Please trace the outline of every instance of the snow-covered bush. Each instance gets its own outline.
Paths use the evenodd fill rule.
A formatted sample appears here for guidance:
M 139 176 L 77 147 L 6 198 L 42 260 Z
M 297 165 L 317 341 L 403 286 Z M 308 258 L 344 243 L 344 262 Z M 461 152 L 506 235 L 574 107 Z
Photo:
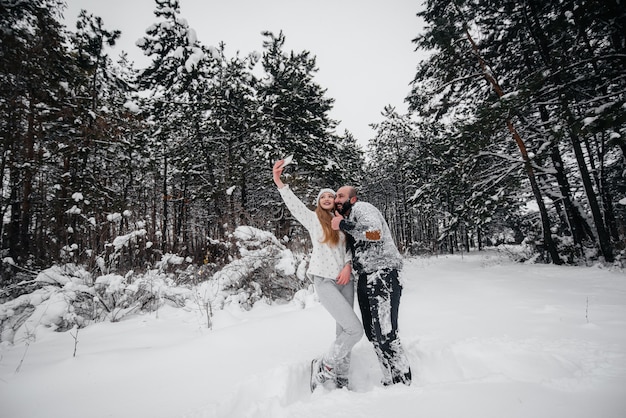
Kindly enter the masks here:
M 215 264 L 200 266 L 188 266 L 182 271 L 174 270 L 171 266 L 181 267 L 187 261 L 174 254 L 165 254 L 155 263 L 154 268 L 143 273 L 130 271 L 123 275 L 103 272 L 95 277 L 83 267 L 70 264 L 52 267 L 40 272 L 34 281 L 38 286 L 36 290 L 23 294 L 0 305 L 0 342 L 12 343 L 33 338 L 38 328 L 43 327 L 58 331 L 80 328 L 97 321 L 118 321 L 131 314 L 156 311 L 165 304 L 178 307 L 194 308 L 205 314 L 209 328 L 213 311 L 233 303 L 247 310 L 257 301 L 291 300 L 295 293 L 307 287 L 310 283 L 303 277 L 306 265 L 304 255 L 296 256 L 271 233 L 243 225 L 232 233 L 232 242 L 225 244 L 224 248 L 233 245 L 239 250 L 239 257 L 231 261 L 220 270 L 215 271 Z
M 515 261 L 520 262 L 534 262 L 539 255 L 537 252 L 535 244 L 532 242 L 523 241 L 521 245 L 516 245 L 502 244 L 495 247 L 498 252 L 504 254 L 509 258 Z
M 135 275 L 130 271 L 126 276 L 108 274 L 94 278 L 83 268 L 69 264 L 64 266 L 54 266 L 41 272 L 35 280 L 41 287 L 33 292 L 25 294 L 0 305 L 0 341 L 14 342 L 27 339 L 35 328 L 42 326 L 58 331 L 64 331 L 77 327 L 81 328 L 91 323 L 106 320 L 117 321 L 130 314 L 137 312 L 154 311 L 165 303 L 182 307 L 190 297 L 190 289 L 174 286 L 171 278 L 155 269 L 140 275 Z
M 24 340 L 29 338 L 37 327 L 41 326 L 50 327 L 57 330 L 64 330 L 71 329 L 74 325 L 85 326 L 84 317 L 79 314 L 84 306 L 84 301 L 92 299 L 92 289 L 88 284 L 91 276 L 84 270 L 71 264 L 62 267 L 54 266 L 39 273 L 35 280 L 41 287 L 30 293 L 23 294 L 18 297 L 0 305 L 0 341 Z
M 241 257 L 233 261 L 215 274 L 212 280 L 219 282 L 219 288 L 223 291 L 224 299 L 222 303 L 235 302 L 246 308 L 251 307 L 255 302 L 264 298 L 268 300 L 290 300 L 297 291 L 309 284 L 301 279 L 297 279 L 296 272 L 298 261 L 292 252 L 288 249 L 271 233 L 247 226 L 240 226 L 233 233 Z
M 161 273 L 157 268 L 139 276 L 135 276 L 131 272 L 125 276 L 111 274 L 97 277 L 94 288 L 96 295 L 94 302 L 99 312 L 98 318 L 117 321 L 130 314 L 137 312 L 148 312 L 156 310 L 165 303 L 176 306 L 184 306 L 191 290 L 185 288 L 177 287 L 174 283 L 173 279 Z

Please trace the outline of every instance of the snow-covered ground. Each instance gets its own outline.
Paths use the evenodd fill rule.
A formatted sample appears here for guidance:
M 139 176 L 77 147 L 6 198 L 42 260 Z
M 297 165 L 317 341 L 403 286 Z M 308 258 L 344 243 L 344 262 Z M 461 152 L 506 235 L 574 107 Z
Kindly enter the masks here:
M 515 264 L 492 252 L 409 259 L 402 274 L 406 282 L 401 306 L 400 333 L 412 365 L 414 381 L 412 386 L 381 387 L 381 375 L 371 345 L 363 338 L 354 349 L 351 376 L 353 390 L 317 391 L 311 395 L 308 385 L 308 362 L 328 347 L 334 334 L 334 323 L 310 292 L 303 309 L 301 302 L 270 306 L 258 303 L 250 312 L 233 307 L 215 313 L 213 330 L 208 330 L 202 312 L 166 307 L 153 314 L 133 316 L 116 323 L 102 322 L 80 330 L 76 342 L 72 332 L 57 333 L 43 327 L 32 330 L 30 343 L 3 344 L 0 353 L 0 416 L 4 418 L 101 418 L 316 417 L 541 418 L 622 418 L 626 416 L 626 276 L 623 271 L 592 268 Z

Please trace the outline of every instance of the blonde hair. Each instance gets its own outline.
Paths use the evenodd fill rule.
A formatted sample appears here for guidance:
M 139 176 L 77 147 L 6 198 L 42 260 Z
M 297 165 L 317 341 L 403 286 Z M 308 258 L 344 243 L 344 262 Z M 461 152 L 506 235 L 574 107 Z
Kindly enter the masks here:
M 322 227 L 324 237 L 321 242 L 322 244 L 326 243 L 334 247 L 339 243 L 340 239 L 340 232 L 337 230 L 333 230 L 331 226 L 331 222 L 333 215 L 328 211 L 323 209 L 318 205 L 315 210 L 317 216 L 320 223 Z

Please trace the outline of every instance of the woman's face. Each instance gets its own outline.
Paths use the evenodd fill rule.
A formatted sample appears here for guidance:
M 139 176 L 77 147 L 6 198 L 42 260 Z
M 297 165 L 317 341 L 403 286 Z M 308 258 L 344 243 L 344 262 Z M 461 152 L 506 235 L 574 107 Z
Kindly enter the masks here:
M 335 196 L 332 193 L 328 192 L 324 192 L 320 197 L 318 204 L 322 209 L 329 211 L 334 210 L 334 200 Z

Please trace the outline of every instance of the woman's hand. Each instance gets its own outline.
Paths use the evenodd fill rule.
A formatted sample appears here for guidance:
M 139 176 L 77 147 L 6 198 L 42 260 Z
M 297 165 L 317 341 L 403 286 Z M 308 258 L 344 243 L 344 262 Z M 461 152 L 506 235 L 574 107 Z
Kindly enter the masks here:
M 345 285 L 349 282 L 351 274 L 352 268 L 351 264 L 347 263 L 340 272 L 336 280 L 338 285 Z
M 279 189 L 284 187 L 284 184 L 280 178 L 282 173 L 284 169 L 283 165 L 284 161 L 283 159 L 276 161 L 273 167 L 273 180 L 276 185 Z

